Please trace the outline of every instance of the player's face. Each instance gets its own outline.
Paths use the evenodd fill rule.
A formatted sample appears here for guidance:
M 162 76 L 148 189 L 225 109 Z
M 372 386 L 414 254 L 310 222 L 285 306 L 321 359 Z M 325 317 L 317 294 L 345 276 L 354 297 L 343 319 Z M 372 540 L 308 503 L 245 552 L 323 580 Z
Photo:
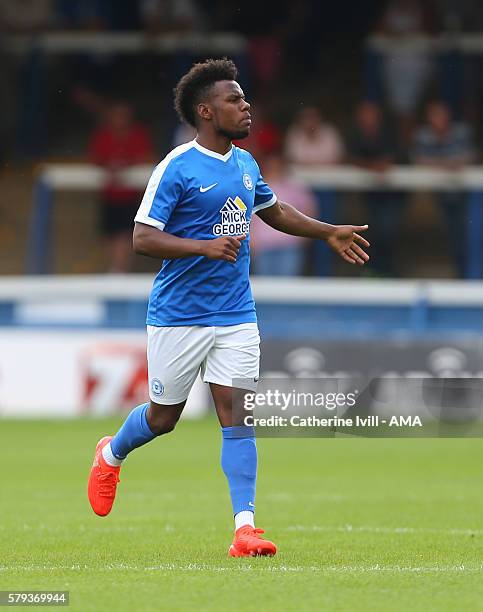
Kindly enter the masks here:
M 244 94 L 239 84 L 235 81 L 219 81 L 212 87 L 211 103 L 213 127 L 218 132 L 226 136 L 232 140 L 244 138 L 249 135 L 251 123 L 250 104 L 246 102 Z

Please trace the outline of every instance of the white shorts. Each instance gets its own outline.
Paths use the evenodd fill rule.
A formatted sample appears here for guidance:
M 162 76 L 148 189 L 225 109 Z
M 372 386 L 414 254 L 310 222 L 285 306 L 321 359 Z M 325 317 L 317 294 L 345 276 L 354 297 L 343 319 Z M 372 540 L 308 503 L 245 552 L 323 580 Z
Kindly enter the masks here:
M 147 354 L 148 364 L 149 394 L 152 401 L 158 404 L 171 405 L 180 403 L 186 400 L 200 370 L 203 382 L 255 390 L 259 375 L 260 341 L 257 323 L 245 323 L 240 325 L 212 327 L 201 326 L 163 327 L 147 326 L 148 340 Z

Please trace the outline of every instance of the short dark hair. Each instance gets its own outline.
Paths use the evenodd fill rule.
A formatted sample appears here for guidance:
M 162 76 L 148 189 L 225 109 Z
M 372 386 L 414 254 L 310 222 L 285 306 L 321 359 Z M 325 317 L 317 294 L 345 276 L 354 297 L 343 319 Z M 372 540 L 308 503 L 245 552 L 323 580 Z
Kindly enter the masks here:
M 234 81 L 238 75 L 238 71 L 234 63 L 226 58 L 221 59 L 208 59 L 202 62 L 194 64 L 186 75 L 182 77 L 174 89 L 174 105 L 177 113 L 181 120 L 196 128 L 196 105 L 200 103 L 207 94 L 209 90 L 216 82 L 226 80 Z

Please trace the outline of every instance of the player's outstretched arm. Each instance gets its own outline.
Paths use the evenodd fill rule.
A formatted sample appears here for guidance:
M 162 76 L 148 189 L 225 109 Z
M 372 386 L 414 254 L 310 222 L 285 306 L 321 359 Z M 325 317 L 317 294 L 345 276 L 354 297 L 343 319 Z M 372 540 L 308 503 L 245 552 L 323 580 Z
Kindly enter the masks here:
M 309 238 L 325 240 L 330 247 L 341 257 L 349 263 L 362 265 L 369 260 L 369 256 L 362 247 L 366 248 L 370 246 L 369 242 L 357 233 L 366 231 L 369 226 L 335 225 L 328 224 L 306 216 L 288 203 L 277 201 L 275 204 L 258 212 L 258 216 L 266 223 L 275 229 L 288 234 Z
M 213 259 L 225 260 L 232 263 L 236 262 L 241 243 L 246 237 L 245 235 L 233 237 L 225 236 L 210 240 L 198 240 L 181 238 L 142 223 L 136 222 L 133 235 L 133 248 L 136 253 L 160 259 L 173 259 L 197 256 L 203 256 Z

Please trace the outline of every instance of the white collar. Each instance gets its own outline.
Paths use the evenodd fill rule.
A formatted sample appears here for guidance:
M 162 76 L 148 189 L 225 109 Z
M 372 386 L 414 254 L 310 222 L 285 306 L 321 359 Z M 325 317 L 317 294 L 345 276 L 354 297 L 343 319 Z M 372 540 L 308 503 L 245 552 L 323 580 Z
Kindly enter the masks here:
M 230 149 L 227 153 L 223 155 L 211 150 L 204 147 L 198 143 L 195 138 L 192 142 L 194 147 L 202 153 L 209 156 L 220 160 L 224 162 L 228 161 L 232 155 L 233 151 L 233 143 Z

